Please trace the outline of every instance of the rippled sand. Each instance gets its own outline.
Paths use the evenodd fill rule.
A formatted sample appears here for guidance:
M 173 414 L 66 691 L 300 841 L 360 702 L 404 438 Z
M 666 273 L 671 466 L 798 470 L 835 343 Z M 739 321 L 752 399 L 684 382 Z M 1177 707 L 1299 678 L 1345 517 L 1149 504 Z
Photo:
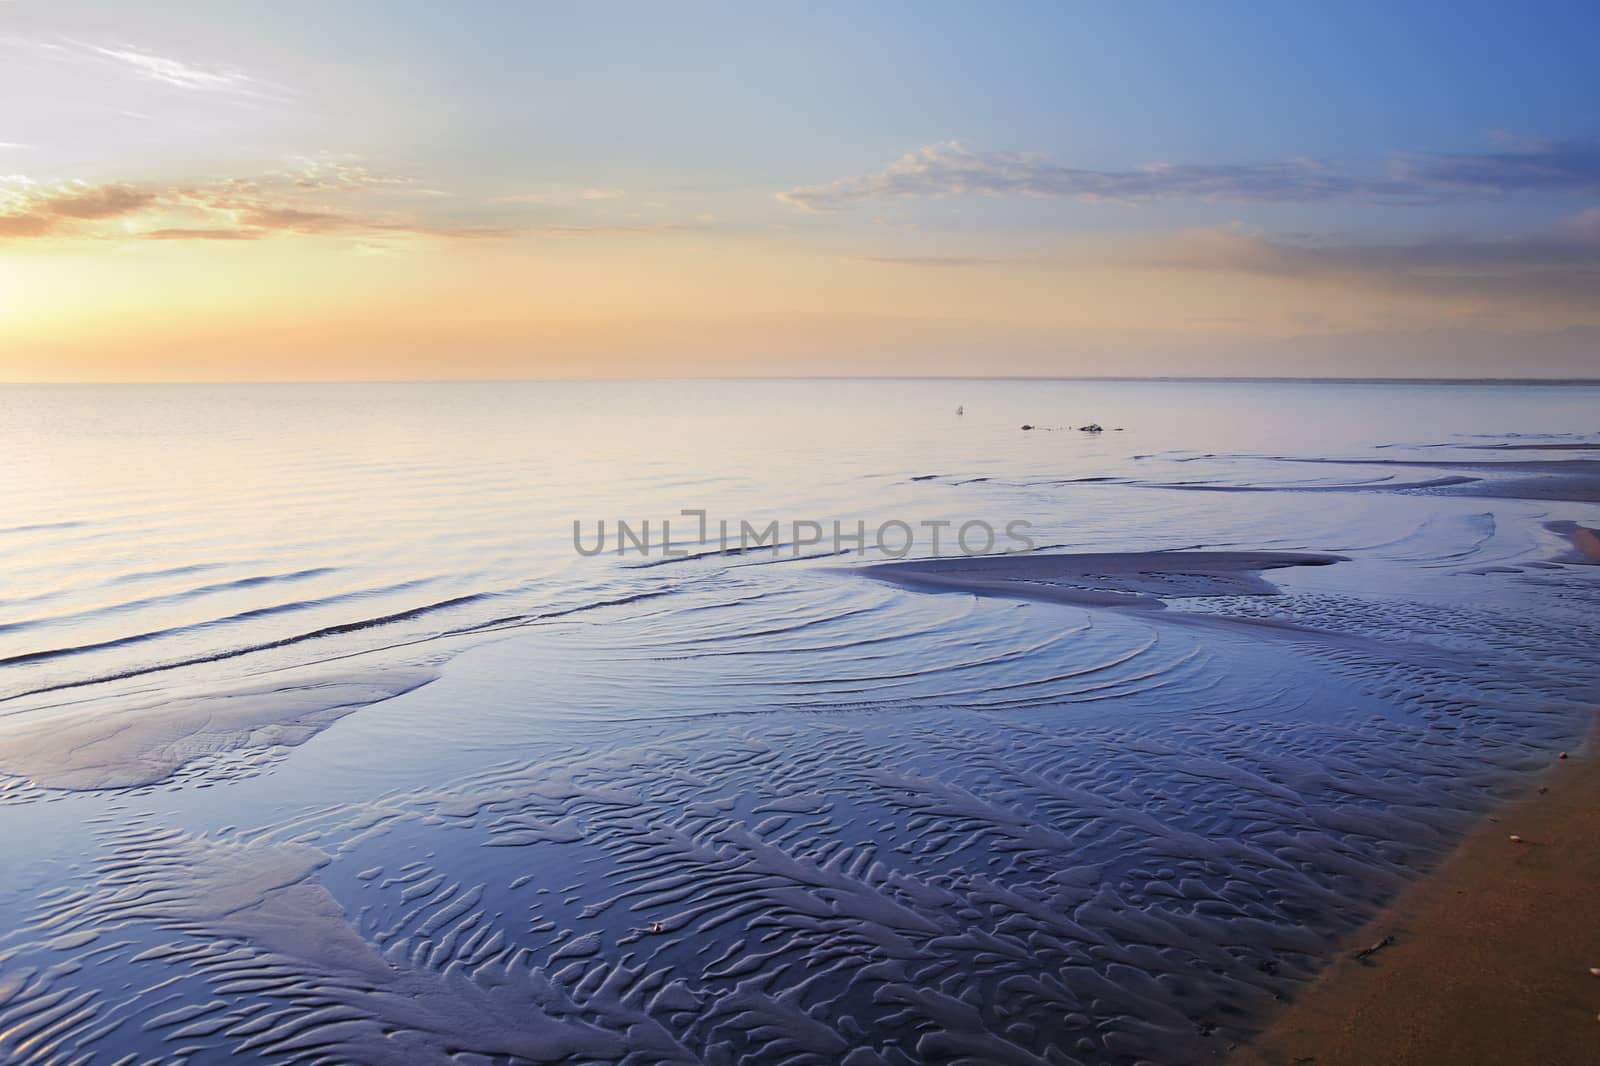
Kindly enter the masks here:
M 706 555 L 656 567 L 625 560 L 536 604 L 503 591 L 445 610 L 425 632 L 404 621 L 247 653 L 112 679 L 73 678 L 63 656 L 0 699 L 0 820 L 14 861 L 0 871 L 0 1060 L 15 1062 L 555 1063 L 1187 1063 L 1219 1061 L 1256 1034 L 1382 908 L 1587 728 L 1600 669 L 1600 589 L 1578 533 L 1600 524 L 1588 498 L 1458 497 L 1381 480 L 1332 493 L 1304 464 L 1169 454 L 1116 467 L 1127 480 L 1062 483 L 1040 466 L 896 478 L 905 498 L 991 510 L 1029 502 L 1041 515 L 1103 500 L 1077 544 L 1067 521 L 1031 556 L 894 563 L 872 556 Z M 1205 495 L 1134 483 L 1133 468 L 1149 461 L 1263 491 Z M 1151 543 L 1151 516 L 1183 519 Z

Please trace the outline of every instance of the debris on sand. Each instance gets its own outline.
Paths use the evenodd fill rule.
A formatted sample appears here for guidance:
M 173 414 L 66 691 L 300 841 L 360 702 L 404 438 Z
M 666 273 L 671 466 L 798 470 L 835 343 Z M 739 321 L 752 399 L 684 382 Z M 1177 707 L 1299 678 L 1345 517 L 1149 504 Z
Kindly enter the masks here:
M 1373 945 L 1355 952 L 1353 957 L 1359 961 L 1365 961 L 1385 948 L 1391 946 L 1396 942 L 1397 938 L 1393 934 L 1385 936 Z

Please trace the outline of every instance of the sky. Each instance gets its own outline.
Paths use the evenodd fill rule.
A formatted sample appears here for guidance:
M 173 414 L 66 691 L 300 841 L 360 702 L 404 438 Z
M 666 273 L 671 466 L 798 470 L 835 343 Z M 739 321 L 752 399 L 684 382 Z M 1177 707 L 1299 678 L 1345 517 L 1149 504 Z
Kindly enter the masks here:
M 314 2 L 141 4 L 0 0 L 0 381 L 363 380 L 775 375 L 1600 377 L 1600 6 L 1592 3 L 893 3 L 723 4 Z

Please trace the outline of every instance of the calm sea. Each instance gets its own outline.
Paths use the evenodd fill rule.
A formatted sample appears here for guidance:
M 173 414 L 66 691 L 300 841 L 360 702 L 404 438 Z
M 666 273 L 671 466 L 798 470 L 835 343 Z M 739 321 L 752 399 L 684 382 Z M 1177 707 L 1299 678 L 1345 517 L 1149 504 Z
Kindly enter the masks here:
M 932 552 L 930 521 L 1029 522 L 1035 543 L 1122 551 L 1214 545 L 1337 548 L 1481 505 L 1407 495 L 1211 494 L 1151 490 L 1150 485 L 1326 486 L 1424 482 L 1441 474 L 1426 468 L 1278 463 L 1262 457 L 1441 460 L 1486 457 L 1462 446 L 1596 432 L 1596 388 L 1356 384 L 868 380 L 348 385 L 0 387 L 0 574 L 0 715 L 102 693 L 159 692 L 174 682 L 226 680 L 272 668 L 719 581 L 730 562 L 751 563 L 769 554 L 654 568 L 665 519 L 680 550 L 716 549 L 721 520 L 762 531 L 775 519 L 787 543 L 798 521 L 822 525 L 822 544 L 777 552 L 779 559 L 831 549 L 834 520 L 848 533 L 865 521 L 869 556 L 885 521 L 914 527 L 913 556 Z M 652 526 L 652 556 L 615 555 L 617 521 Z M 574 550 L 574 521 L 591 548 L 605 520 L 607 552 L 588 558 Z M 680 511 L 705 511 L 710 544 L 698 544 L 699 519 Z

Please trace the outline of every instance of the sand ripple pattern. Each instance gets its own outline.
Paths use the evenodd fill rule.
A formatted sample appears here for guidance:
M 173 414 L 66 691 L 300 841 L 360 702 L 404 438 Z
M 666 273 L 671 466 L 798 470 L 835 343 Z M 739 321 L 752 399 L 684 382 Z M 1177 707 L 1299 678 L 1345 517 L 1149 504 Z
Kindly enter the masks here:
M 1185 1063 L 1217 1061 L 1324 960 L 1332 945 L 1581 727 L 1593 668 L 1593 586 L 1550 575 L 1567 597 L 1538 625 L 1487 604 L 1467 612 L 1418 601 L 1393 604 L 1377 630 L 1342 596 L 1221 597 L 1151 617 L 906 592 L 861 581 L 854 602 L 881 642 L 827 659 L 847 609 L 835 597 L 781 591 L 766 632 L 732 640 L 714 607 L 652 648 L 650 616 L 543 637 L 573 642 L 618 691 L 672 691 L 673 669 L 718 654 L 716 706 L 741 687 L 776 708 L 764 714 L 690 718 L 666 698 L 651 726 L 610 743 L 563 744 L 450 782 L 306 810 L 273 827 L 185 830 L 154 812 L 102 816 L 93 868 L 45 895 L 0 950 L 0 1053 L 9 1063 L 96 1062 L 450 1063 Z M 966 648 L 951 637 L 944 691 L 974 662 L 989 676 L 1052 632 L 1068 644 L 1015 662 L 1083 661 L 1085 669 L 1032 677 L 1047 699 L 993 692 L 929 707 L 896 664 L 897 641 L 935 641 L 944 628 L 981 635 Z M 770 657 L 794 648 L 856 670 L 822 685 L 780 679 Z M 581 705 L 598 684 L 582 671 L 561 683 Z M 1088 699 L 1094 677 L 1118 692 L 1111 705 Z M 846 711 L 866 699 L 885 713 Z
M 713 387 L 712 433 L 678 458 L 559 452 L 565 441 L 673 439 L 656 393 L 599 392 L 613 435 L 590 433 L 592 413 L 499 388 L 461 391 L 453 414 L 402 390 L 363 413 L 340 394 L 292 393 L 245 449 L 189 449 L 219 490 L 198 500 L 137 447 L 179 402 L 154 393 L 139 432 L 57 450 L 117 466 L 108 484 L 58 476 L 6 497 L 30 505 L 0 532 L 9 598 L 0 615 L 0 798 L 11 861 L 0 865 L 0 1062 L 19 1066 L 652 1064 L 1181 1066 L 1219 1061 L 1326 962 L 1337 943 L 1588 727 L 1600 668 L 1600 587 L 1578 531 L 1598 528 L 1591 435 L 1465 438 L 1347 452 L 1267 439 L 1197 445 L 1181 437 L 1228 428 L 1209 408 L 1182 433 L 1022 434 L 1009 414 L 978 436 L 872 408 L 834 425 L 832 462 L 753 430 L 771 418 L 733 385 Z M 1089 577 L 1048 603 L 1022 589 L 902 588 L 849 570 L 877 559 L 712 557 L 655 566 L 574 558 L 552 514 L 614 515 L 619 473 L 642 513 L 671 514 L 689 502 L 765 507 L 778 477 L 789 513 L 1028 516 L 1051 552 L 1305 552 L 1341 558 L 1224 584 L 1171 569 L 1092 604 Z M 263 400 L 222 396 L 187 440 L 225 441 Z M 32 395 L 9 415 L 47 442 Z M 381 446 L 345 455 L 354 418 Z M 1077 396 L 1030 383 L 1026 403 Z M 1489 393 L 1470 423 L 1499 416 Z

